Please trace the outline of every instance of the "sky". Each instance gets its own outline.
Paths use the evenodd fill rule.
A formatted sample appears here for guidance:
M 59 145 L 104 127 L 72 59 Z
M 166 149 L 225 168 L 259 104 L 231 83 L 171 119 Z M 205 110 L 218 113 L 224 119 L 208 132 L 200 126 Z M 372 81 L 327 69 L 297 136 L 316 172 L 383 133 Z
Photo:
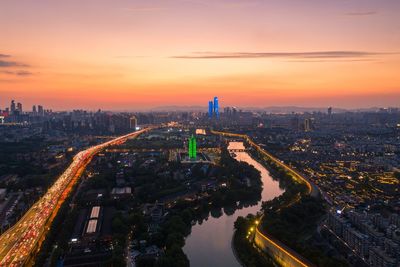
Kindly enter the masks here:
M 204 105 L 214 96 L 219 96 L 221 106 L 255 107 L 286 106 L 358 108 L 377 106 L 400 106 L 400 1 L 394 0 L 162 0 L 0 0 L 0 109 L 4 109 L 14 99 L 28 109 L 34 104 L 41 104 L 54 110 L 82 109 L 133 110 L 175 105 L 183 106 Z

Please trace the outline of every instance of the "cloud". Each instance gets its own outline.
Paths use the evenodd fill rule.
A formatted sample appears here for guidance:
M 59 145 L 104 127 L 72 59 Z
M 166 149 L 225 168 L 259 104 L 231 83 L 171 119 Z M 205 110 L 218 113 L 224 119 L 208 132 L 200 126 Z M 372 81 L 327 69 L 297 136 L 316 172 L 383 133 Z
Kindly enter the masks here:
M 24 63 L 18 62 L 17 62 L 13 60 L 11 55 L 3 54 L 0 53 L 0 74 L 6 75 L 2 77 L 12 77 L 10 76 L 19 77 L 25 77 L 30 76 L 35 74 L 28 70 L 22 69 L 30 66 Z M 6 82 L 11 81 L 8 79 L 2 79 L 2 82 Z
M 0 74 L 14 75 L 17 76 L 30 76 L 34 74 L 34 73 L 29 71 L 23 70 L 14 71 L 4 70 L 5 71 L 0 71 Z
M 15 72 L 15 75 L 20 76 L 29 76 L 33 75 L 33 73 L 29 71 L 24 70 L 20 70 L 20 71 Z
M 378 14 L 378 12 L 376 11 L 366 11 L 362 12 L 351 12 L 345 14 L 348 16 L 370 16 Z
M 289 60 L 285 62 L 296 62 L 301 63 L 306 62 L 310 63 L 311 62 L 321 63 L 326 62 L 369 62 L 373 61 L 377 62 L 377 59 L 369 58 L 354 59 L 350 58 L 334 59 L 325 59 L 309 60 L 305 59 L 301 60 Z
M 14 61 L 10 61 L 0 60 L 0 67 L 5 67 L 3 68 L 10 67 L 28 67 L 28 65 L 26 64 L 15 62 Z
M 0 68 L 5 68 L 22 67 L 28 67 L 30 66 L 24 63 L 16 62 L 12 60 L 8 60 L 8 58 L 11 58 L 11 55 L 3 54 L 0 53 Z
M 367 58 L 373 56 L 381 55 L 386 53 L 371 52 L 357 51 L 312 51 L 310 52 L 234 52 L 230 53 L 222 52 L 195 52 L 189 55 L 176 56 L 172 56 L 172 58 L 185 59 L 226 59 L 237 58 L 241 59 L 260 58 L 275 58 L 304 59 L 328 59 Z

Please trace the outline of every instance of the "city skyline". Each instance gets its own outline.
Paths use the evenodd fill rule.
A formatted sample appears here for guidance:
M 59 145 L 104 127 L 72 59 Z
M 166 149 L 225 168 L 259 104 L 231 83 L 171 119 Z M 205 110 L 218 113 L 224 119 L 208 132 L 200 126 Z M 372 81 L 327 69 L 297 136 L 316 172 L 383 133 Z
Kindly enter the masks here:
M 209 267 L 400 267 L 400 0 L 95 0 L 1 0 L 0 10 L 0 266 L 18 266 Z
M 223 111 L 221 108 L 221 112 L 226 112 L 226 109 L 232 108 L 241 111 L 246 111 L 258 112 L 263 111 L 271 113 L 298 113 L 300 114 L 306 112 L 323 112 L 332 113 L 334 108 L 334 111 L 339 113 L 346 112 L 371 112 L 397 110 L 400 108 L 396 105 L 388 106 L 372 106 L 348 108 L 343 108 L 339 106 L 294 106 L 296 105 L 288 106 L 281 106 L 277 105 L 265 106 L 252 106 L 230 105 L 223 105 Z M 54 109 L 51 107 L 46 107 L 46 111 L 53 112 L 62 112 L 81 111 L 96 112 L 100 111 L 105 112 L 172 112 L 200 112 L 207 113 L 209 118 L 213 118 L 217 116 L 214 109 L 214 101 L 210 101 L 205 105 L 170 105 L 141 108 L 136 108 L 106 109 L 98 108 L 86 109 L 81 107 L 62 109 Z M 42 104 L 34 102 L 32 105 L 26 105 L 17 99 L 12 99 L 3 106 L 0 106 L 0 113 L 8 114 L 12 114 L 14 110 L 23 113 L 35 113 L 39 112 L 37 109 L 45 110 Z M 219 103 L 218 105 L 218 114 L 220 113 Z M 218 96 L 217 99 L 218 104 Z
M 287 1 L 186 1 L 182 0 L 160 1 L 62 1 L 13 1 L 5 0 L 0 11 L 0 29 L 4 36 L 0 50 L 0 107 L 9 106 L 9 99 L 17 99 L 27 107 L 40 103 L 55 110 L 87 109 L 124 110 L 146 110 L 160 106 L 172 106 L 183 102 L 202 107 L 211 95 L 223 96 L 224 105 L 244 107 L 289 106 L 355 108 L 398 106 L 400 79 L 397 74 L 399 67 L 400 23 L 397 17 L 400 6 L 399 1 L 339 1 L 325 2 L 300 0 L 295 3 Z

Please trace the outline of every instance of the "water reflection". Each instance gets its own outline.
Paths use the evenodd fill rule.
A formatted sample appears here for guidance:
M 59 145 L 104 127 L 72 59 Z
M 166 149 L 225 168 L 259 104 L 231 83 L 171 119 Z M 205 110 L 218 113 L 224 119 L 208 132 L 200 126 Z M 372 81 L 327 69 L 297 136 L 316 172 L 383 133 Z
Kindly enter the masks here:
M 279 183 L 271 178 L 268 172 L 261 164 L 256 161 L 246 152 L 237 152 L 235 158 L 240 161 L 244 161 L 253 166 L 260 171 L 263 184 L 262 201 L 255 202 L 249 203 L 239 203 L 235 206 L 225 207 L 222 209 L 214 209 L 209 212 L 210 216 L 196 223 L 192 228 L 191 234 L 187 237 L 185 245 L 183 249 L 189 259 L 191 266 L 196 267 L 210 266 L 227 267 L 240 267 L 240 266 L 233 254 L 231 246 L 232 235 L 234 228 L 233 226 L 238 216 L 245 216 L 250 213 L 256 214 L 260 209 L 263 201 L 269 200 L 283 193 L 283 190 L 279 187 Z

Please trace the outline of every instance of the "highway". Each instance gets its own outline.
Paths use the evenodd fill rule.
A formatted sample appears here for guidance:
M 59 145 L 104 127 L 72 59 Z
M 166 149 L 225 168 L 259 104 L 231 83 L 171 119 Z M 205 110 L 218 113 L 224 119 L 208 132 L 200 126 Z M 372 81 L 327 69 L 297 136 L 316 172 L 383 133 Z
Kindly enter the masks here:
M 31 265 L 37 252 L 40 248 L 41 244 L 44 240 L 53 220 L 62 204 L 71 192 L 74 186 L 87 166 L 90 162 L 94 155 L 101 151 L 108 146 L 121 144 L 130 138 L 134 138 L 143 133 L 154 128 L 150 127 L 142 130 L 125 135 L 95 146 L 90 147 L 74 156 L 73 161 L 67 169 L 60 175 L 52 186 L 48 190 L 25 214 L 17 223 L 0 236 L 0 266 L 18 266 Z

